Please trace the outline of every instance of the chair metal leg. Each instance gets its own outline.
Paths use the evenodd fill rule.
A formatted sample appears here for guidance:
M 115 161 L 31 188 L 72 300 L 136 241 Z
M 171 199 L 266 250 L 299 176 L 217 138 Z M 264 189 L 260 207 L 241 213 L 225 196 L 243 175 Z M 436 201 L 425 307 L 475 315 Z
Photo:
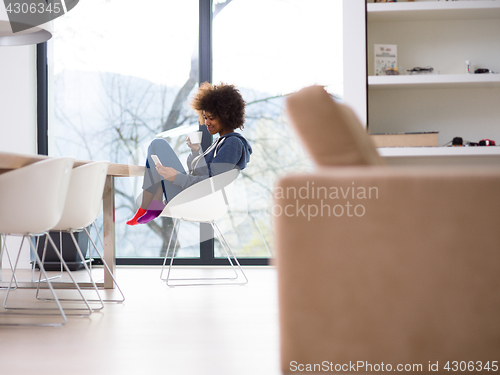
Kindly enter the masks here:
M 99 303 L 99 307 L 93 307 L 91 311 L 96 311 L 104 309 L 104 304 L 99 294 L 97 286 L 94 281 L 90 272 L 89 268 L 86 263 L 82 252 L 74 235 L 73 231 L 69 231 L 70 235 L 72 239 L 78 254 L 83 261 L 83 264 L 92 285 L 92 289 L 97 293 L 98 299 L 92 299 L 84 298 L 85 302 L 89 307 L 88 302 L 95 302 Z M 68 271 L 68 274 L 72 280 L 76 288 L 80 293 L 81 296 L 83 297 L 82 291 L 78 284 L 75 280 L 67 264 L 63 259 L 62 254 L 59 257 L 66 270 Z M 69 301 L 75 301 L 79 302 L 82 300 L 78 299 L 64 298 L 65 299 L 59 298 L 60 301 L 68 302 Z M 57 254 L 62 252 L 56 248 L 55 244 L 52 239 L 47 236 Z M 39 284 L 38 283 L 37 294 L 38 299 L 39 288 Z M 46 246 L 45 245 L 44 252 L 45 254 Z
M 82 291 L 75 279 L 72 273 L 59 250 L 53 241 L 51 237 L 47 233 L 46 237 L 53 247 L 55 252 L 71 280 L 81 298 L 82 299 L 65 299 L 65 301 L 74 301 L 83 302 L 86 306 L 83 308 L 66 308 L 66 310 L 88 310 L 88 314 L 79 313 L 75 315 L 84 316 L 90 316 L 93 310 L 85 296 L 84 296 Z M 38 283 L 37 290 L 37 299 L 40 288 L 40 283 Z M 99 310 L 103 308 L 101 307 L 94 310 Z M 43 299 L 49 301 L 52 299 Z M 63 299 L 58 299 L 61 301 Z
M 175 218 L 173 226 L 172 235 L 170 236 L 168 245 L 166 251 L 160 275 L 160 279 L 168 282 L 172 266 L 174 255 L 175 257 L 175 246 L 173 249 L 172 256 L 169 265 L 167 276 L 166 278 L 163 278 L 163 275 L 170 248 L 171 248 L 171 244 L 174 237 L 174 234 L 179 230 L 180 226 L 180 220 Z
M 238 261 L 224 237 L 215 222 L 209 224 L 211 224 L 227 256 L 228 260 L 235 275 L 235 277 L 223 277 L 225 278 L 218 277 L 196 278 L 171 278 L 170 276 L 173 265 L 173 261 L 175 256 L 175 248 L 171 257 L 167 273 L 167 277 L 163 279 L 163 274 L 172 240 L 173 235 L 169 241 L 167 252 L 165 256 L 161 273 L 160 278 L 165 281 L 169 287 L 186 286 L 222 285 L 243 285 L 249 282 Z M 233 257 L 238 268 L 246 281 L 240 282 L 235 282 L 230 280 L 237 280 L 239 277 L 237 270 L 231 259 L 231 255 Z M 178 220 L 180 226 L 180 220 L 176 219 L 174 223 L 174 230 Z M 178 282 L 188 282 L 186 283 L 176 283 Z
M 257 228 L 263 242 L 269 255 L 269 257 L 271 257 L 273 256 L 270 250 L 262 232 L 260 226 L 252 213 L 248 213 L 251 218 L 253 223 Z
M 120 303 L 125 301 L 125 297 L 115 278 L 103 256 L 92 239 L 89 232 L 86 227 L 84 229 L 94 248 L 98 254 L 103 264 L 103 265 L 111 276 L 114 283 L 120 293 L 122 297 L 122 299 L 105 299 L 102 301 L 107 302 L 115 302 Z M 94 222 L 93 224 L 99 239 L 101 245 L 103 248 L 103 242 L 98 230 L 96 223 Z
M 29 242 L 31 251 L 34 255 L 36 263 L 39 265 L 40 271 L 44 276 L 49 289 L 57 306 L 57 309 L 50 308 L 39 308 L 39 309 L 15 307 L 9 307 L 7 303 L 11 289 L 12 284 L 15 278 L 15 272 L 17 269 L 21 251 L 24 241 L 27 236 L 24 235 L 18 253 L 8 289 L 7 288 L 7 293 L 4 299 L 3 307 L 7 310 L 23 311 L 32 310 L 45 311 L 54 310 L 58 310 L 60 314 L 53 314 L 43 313 L 35 314 L 37 313 L 15 312 L 16 313 L 9 312 L 0 314 L 0 315 L 5 316 L 27 315 L 34 316 L 60 315 L 63 321 L 59 323 L 0 323 L 0 326 L 63 326 L 67 321 L 67 317 L 48 278 L 42 263 L 36 250 L 30 240 Z
M 6 235 L 2 234 L 0 243 L 1 241 L 2 246 L 0 250 L 0 266 L 4 251 L 7 256 L 9 264 L 10 267 L 13 275 L 14 275 L 14 279 L 15 285 L 12 290 L 16 290 L 18 287 L 17 279 L 14 272 L 14 268 L 12 262 L 8 249 L 6 245 Z M 6 287 L 0 287 L 0 289 L 6 289 Z
M 219 241 L 221 242 L 221 246 L 223 243 L 223 249 L 225 244 L 225 250 L 228 257 L 228 259 L 232 266 L 235 271 L 237 271 L 236 270 L 230 258 L 233 257 L 235 262 L 236 263 L 239 270 L 245 279 L 246 280 L 240 283 L 236 283 L 239 285 L 243 285 L 249 282 L 237 258 L 229 245 L 226 240 L 217 224 L 213 221 L 212 226 L 214 228 L 215 232 L 218 232 L 219 236 Z
M 97 310 L 100 310 L 104 308 L 104 304 L 94 280 L 91 273 L 90 268 L 89 268 L 79 245 L 74 235 L 74 231 L 70 231 L 70 234 L 74 244 L 77 250 L 78 254 L 82 260 L 85 269 L 87 273 L 92 284 L 92 287 L 96 293 L 98 297 L 97 301 L 94 299 L 88 301 L 90 302 L 99 302 L 101 307 Z
M 47 243 L 48 239 L 46 238 L 42 255 L 41 261 L 45 264 L 45 260 L 47 247 Z M 58 278 L 62 278 L 63 274 L 63 266 L 61 262 L 60 269 L 60 274 L 55 276 L 50 277 L 51 280 Z M 31 282 L 35 282 L 34 278 L 35 272 L 35 264 L 33 264 L 32 269 L 32 278 Z M 62 234 L 60 231 L 60 240 L 59 242 L 62 250 Z M 37 237 L 36 244 L 36 248 L 38 252 L 39 237 Z M 39 277 L 39 278 L 38 282 L 45 281 Z

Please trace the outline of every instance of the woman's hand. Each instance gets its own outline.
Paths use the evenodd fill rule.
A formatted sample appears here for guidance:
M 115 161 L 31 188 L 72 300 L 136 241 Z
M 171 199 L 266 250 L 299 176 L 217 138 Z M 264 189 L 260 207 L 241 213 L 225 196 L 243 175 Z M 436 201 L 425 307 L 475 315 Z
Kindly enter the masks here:
M 170 181 L 174 181 L 177 174 L 177 170 L 173 169 L 175 168 L 167 167 L 163 166 L 159 164 L 156 164 L 156 169 L 159 174 L 166 180 Z
M 192 152 L 198 152 L 200 149 L 200 144 L 192 144 L 189 137 L 188 137 L 186 141 L 187 146 L 190 148 L 191 148 Z

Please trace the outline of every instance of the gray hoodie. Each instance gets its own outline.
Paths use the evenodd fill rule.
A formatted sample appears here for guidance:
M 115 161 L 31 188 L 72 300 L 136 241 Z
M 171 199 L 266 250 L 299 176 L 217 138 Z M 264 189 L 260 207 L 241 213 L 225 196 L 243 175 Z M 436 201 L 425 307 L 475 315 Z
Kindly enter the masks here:
M 187 163 L 189 170 L 189 174 L 177 173 L 174 184 L 184 189 L 198 182 L 215 175 L 237 168 L 241 170 L 245 168 L 250 159 L 252 152 L 252 148 L 246 139 L 239 133 L 233 132 L 224 135 L 216 139 L 212 144 L 203 154 L 199 153 L 192 153 L 188 156 Z

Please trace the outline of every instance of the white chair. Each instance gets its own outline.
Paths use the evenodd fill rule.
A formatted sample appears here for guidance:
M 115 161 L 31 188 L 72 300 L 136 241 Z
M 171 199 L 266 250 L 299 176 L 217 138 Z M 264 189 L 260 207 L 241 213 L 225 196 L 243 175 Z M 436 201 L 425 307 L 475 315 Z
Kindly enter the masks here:
M 13 235 L 22 236 L 22 240 L 14 266 L 12 276 L 4 300 L 4 307 L 6 311 L 0 315 L 9 318 L 13 315 L 54 315 L 48 311 L 57 311 L 62 320 L 56 323 L 52 322 L 11 323 L 1 322 L 0 325 L 33 325 L 60 326 L 66 323 L 67 317 L 59 301 L 30 237 L 42 235 L 55 226 L 60 219 L 62 214 L 74 160 L 70 158 L 57 158 L 42 161 L 0 175 L 0 233 L 7 235 Z M 32 307 L 9 306 L 8 302 L 19 261 L 19 257 L 25 238 L 29 239 L 30 249 L 38 265 L 57 307 L 53 308 L 36 308 L 36 313 Z M 60 253 L 56 251 L 57 256 L 62 260 Z M 85 300 L 80 290 L 80 297 Z M 91 307 L 87 304 L 89 311 Z
M 204 180 L 184 190 L 170 200 L 163 210 L 160 216 L 170 217 L 174 219 L 173 231 L 169 241 L 162 268 L 160 278 L 166 282 L 168 286 L 220 285 L 230 284 L 233 285 L 243 285 L 249 282 L 237 259 L 223 235 L 216 221 L 230 213 L 228 197 L 226 191 L 239 175 L 239 170 L 234 169 L 229 171 Z M 170 277 L 175 255 L 175 249 L 173 250 L 169 264 L 166 278 L 163 277 L 170 249 L 173 243 L 173 239 L 178 231 L 181 221 L 206 223 L 211 225 L 220 242 L 235 275 L 234 277 L 214 278 L 174 278 Z M 240 273 L 244 280 L 240 282 L 236 281 L 240 276 Z M 176 283 L 178 282 L 188 282 L 186 283 Z M 234 260 L 234 264 L 231 258 L 231 256 Z
M 102 211 L 102 200 L 103 194 L 109 162 L 101 161 L 86 164 L 73 169 L 62 215 L 59 221 L 51 230 L 69 233 L 72 239 L 77 251 L 90 278 L 91 283 L 98 296 L 98 299 L 86 299 L 90 302 L 100 302 L 103 308 L 102 302 L 123 302 L 125 299 L 124 295 L 104 258 L 91 237 L 88 228 L 93 224 L 102 246 L 102 241 L 97 227 L 95 221 Z M 73 233 L 82 231 L 85 231 L 89 239 L 105 267 L 111 276 L 117 288 L 121 295 L 122 299 L 102 299 L 100 295 L 87 263 L 76 239 Z M 90 253 L 90 263 L 91 265 L 92 258 Z

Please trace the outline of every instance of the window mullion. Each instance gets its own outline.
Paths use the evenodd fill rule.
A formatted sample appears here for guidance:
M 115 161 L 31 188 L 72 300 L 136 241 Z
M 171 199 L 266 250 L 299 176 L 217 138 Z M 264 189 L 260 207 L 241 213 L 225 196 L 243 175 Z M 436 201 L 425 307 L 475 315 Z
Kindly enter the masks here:
M 206 82 L 212 82 L 212 0 L 199 0 L 199 83 Z M 200 242 L 200 256 L 202 264 L 211 264 L 214 260 L 214 233 L 211 225 L 202 223 L 200 225 L 200 239 L 205 238 L 210 238 L 206 241 Z M 203 131 L 202 146 L 204 150 L 208 148 L 212 141 L 212 136 L 207 130 L 205 126 L 200 126 L 200 130 Z

